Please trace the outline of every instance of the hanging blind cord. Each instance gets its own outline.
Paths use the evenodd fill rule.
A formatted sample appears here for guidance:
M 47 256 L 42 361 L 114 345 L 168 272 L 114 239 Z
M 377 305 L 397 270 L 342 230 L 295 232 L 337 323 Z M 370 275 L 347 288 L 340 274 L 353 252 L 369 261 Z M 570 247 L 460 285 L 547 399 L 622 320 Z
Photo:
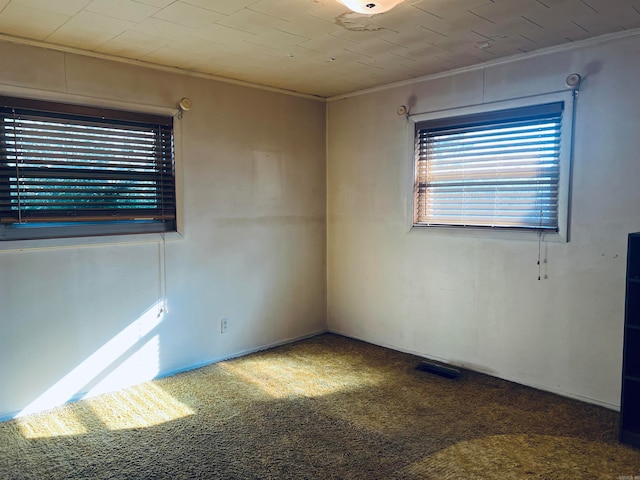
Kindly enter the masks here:
M 166 240 L 165 233 L 166 223 L 164 199 L 164 175 L 163 177 L 165 163 L 164 160 L 164 151 L 162 143 L 162 134 L 161 127 L 158 125 L 158 141 L 160 149 L 160 154 L 156 158 L 160 157 L 160 194 L 161 212 L 163 227 L 161 233 L 161 241 L 159 245 L 159 299 L 161 302 L 158 314 L 159 317 L 163 312 L 167 313 L 168 309 L 167 304 L 167 283 L 166 260 Z
M 537 261 L 538 271 L 538 281 L 542 280 L 541 279 L 541 249 L 542 235 L 542 231 L 538 231 L 538 257 Z
M 538 256 L 537 260 L 538 272 L 538 281 L 542 280 L 541 279 L 541 245 L 543 233 L 542 229 L 543 217 L 543 211 L 542 202 L 539 197 L 540 197 L 540 193 L 538 190 L 538 197 L 537 201 L 538 201 L 540 205 L 539 218 L 538 243 Z

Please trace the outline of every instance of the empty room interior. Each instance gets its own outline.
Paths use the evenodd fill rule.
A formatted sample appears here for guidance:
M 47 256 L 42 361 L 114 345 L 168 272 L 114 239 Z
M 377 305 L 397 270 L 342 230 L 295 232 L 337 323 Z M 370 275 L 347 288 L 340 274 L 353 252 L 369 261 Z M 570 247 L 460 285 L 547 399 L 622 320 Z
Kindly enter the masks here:
M 0 478 L 640 478 L 640 300 L 640 242 L 628 236 L 640 229 L 640 0 L 418 0 L 367 2 L 327 0 L 0 0 Z

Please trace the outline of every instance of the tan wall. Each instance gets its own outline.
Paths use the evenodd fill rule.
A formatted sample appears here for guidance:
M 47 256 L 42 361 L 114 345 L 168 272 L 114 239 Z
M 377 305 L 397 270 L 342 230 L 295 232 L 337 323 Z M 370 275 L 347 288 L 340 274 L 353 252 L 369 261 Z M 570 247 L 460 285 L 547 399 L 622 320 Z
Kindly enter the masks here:
M 638 120 L 640 97 L 633 92 L 632 79 L 640 77 L 640 38 L 634 37 L 613 42 L 530 58 L 404 86 L 330 102 L 328 112 L 328 328 L 375 343 L 455 363 L 520 382 L 616 408 L 619 404 L 625 287 L 626 238 L 629 232 L 640 230 L 640 138 Z M 413 112 L 429 112 L 563 90 L 566 76 L 574 71 L 585 77 L 579 97 L 575 129 L 575 154 L 569 243 L 542 243 L 543 279 L 538 282 L 538 244 L 534 236 L 529 240 L 512 240 L 498 234 L 470 236 L 440 229 L 410 231 L 410 199 L 412 192 L 412 155 L 407 122 L 396 114 L 397 105 L 410 105 Z
M 325 104 L 287 95 L 36 48 L 0 43 L 0 93 L 63 98 L 90 104 L 117 103 L 172 108 L 180 97 L 191 97 L 195 107 L 181 120 L 184 239 L 168 241 L 166 248 L 168 312 L 158 325 L 140 315 L 160 297 L 159 242 L 0 250 L 0 417 L 73 393 L 118 386 L 324 330 L 326 318 L 332 330 L 373 342 L 466 366 L 524 383 L 613 407 L 619 404 L 626 233 L 640 230 L 639 141 L 636 120 L 640 99 L 624 86 L 627 79 L 638 77 L 638 38 L 531 58 L 329 103 L 328 164 L 325 172 Z M 579 98 L 569 243 L 542 244 L 545 280 L 537 281 L 537 241 L 409 230 L 412 161 L 408 124 L 394 113 L 399 104 L 409 104 L 414 112 L 425 112 L 561 90 L 567 74 L 576 71 L 586 76 Z M 220 319 L 229 318 L 229 333 L 220 334 Z M 329 215 L 325 220 L 325 187 Z
M 63 98 L 89 104 L 116 103 L 173 108 L 182 96 L 192 98 L 194 106 L 182 119 L 182 188 L 184 239 L 168 241 L 166 248 L 168 314 L 148 332 L 143 327 L 139 335 L 126 329 L 160 296 L 159 242 L 0 251 L 0 417 L 19 411 L 41 398 L 48 391 L 53 403 L 59 403 L 69 392 L 90 390 L 107 377 L 106 386 L 113 388 L 141 380 L 152 373 L 161 374 L 318 332 L 325 329 L 325 103 L 288 95 L 37 48 L 0 43 L 0 94 L 17 92 L 29 96 Z M 229 318 L 229 333 L 220 334 L 221 318 Z

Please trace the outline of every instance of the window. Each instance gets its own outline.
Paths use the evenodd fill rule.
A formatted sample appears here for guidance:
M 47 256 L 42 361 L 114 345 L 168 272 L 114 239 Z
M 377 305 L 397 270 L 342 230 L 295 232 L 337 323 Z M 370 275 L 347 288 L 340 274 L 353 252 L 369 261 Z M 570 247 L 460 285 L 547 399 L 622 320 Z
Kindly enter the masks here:
M 0 97 L 0 210 L 0 240 L 31 239 L 176 231 L 176 210 L 173 145 L 173 118 L 168 117 L 11 98 Z
M 467 113 L 420 121 L 415 124 L 416 161 L 415 170 L 414 226 L 486 227 L 496 229 L 520 229 L 547 232 L 558 232 L 565 229 L 569 162 L 568 145 L 570 138 L 569 122 L 562 119 L 566 114 L 564 100 L 547 103 L 496 110 Z

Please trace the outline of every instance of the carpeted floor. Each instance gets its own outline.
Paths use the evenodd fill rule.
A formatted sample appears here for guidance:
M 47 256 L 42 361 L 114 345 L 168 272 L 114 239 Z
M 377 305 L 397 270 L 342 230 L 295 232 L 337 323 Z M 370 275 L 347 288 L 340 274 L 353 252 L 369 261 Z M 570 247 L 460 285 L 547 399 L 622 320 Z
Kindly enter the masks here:
M 44 413 L 0 424 L 0 479 L 332 479 L 626 479 L 640 476 L 640 451 L 617 443 L 618 413 L 465 370 L 456 381 L 414 370 L 419 358 L 329 334 L 69 405 Z

